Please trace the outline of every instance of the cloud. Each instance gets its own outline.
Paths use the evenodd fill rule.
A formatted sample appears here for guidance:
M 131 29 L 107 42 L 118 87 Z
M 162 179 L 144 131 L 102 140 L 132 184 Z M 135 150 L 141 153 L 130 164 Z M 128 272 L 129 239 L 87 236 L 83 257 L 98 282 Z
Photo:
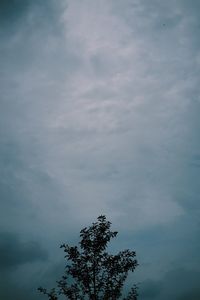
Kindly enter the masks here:
M 162 300 L 169 299 L 177 299 L 181 300 L 188 299 L 194 300 L 198 299 L 200 294 L 199 283 L 199 271 L 190 270 L 184 269 L 175 269 L 166 273 L 164 277 L 158 281 L 151 280 L 147 280 L 141 283 L 140 287 L 141 289 L 140 296 L 144 299 L 154 299 L 159 300 L 164 299 Z
M 1 279 L 0 294 L 1 299 L 9 300 L 15 298 L 13 299 L 20 300 L 26 300 L 27 298 L 31 300 L 40 299 L 40 300 L 44 299 L 37 291 L 35 286 L 35 289 L 31 289 L 27 287 L 18 285 L 9 278 L 7 276 L 5 279 L 5 277 Z
M 2 0 L 0 4 L 0 10 L 1 24 L 4 28 L 1 28 L 1 32 L 6 31 L 11 33 L 15 35 L 17 31 L 22 29 L 22 27 L 25 23 L 33 26 L 35 22 L 30 23 L 26 21 L 31 21 L 30 18 L 32 15 L 32 22 L 35 16 L 39 22 L 40 17 L 45 20 L 49 20 L 50 18 L 55 16 L 60 6 L 54 5 L 54 1 L 51 0 L 47 2 L 44 2 L 40 0 L 33 1 L 31 0 L 13 0 L 5 1 L 7 0 Z
M 168 224 L 186 213 L 186 197 L 188 205 L 197 203 L 195 195 L 188 194 L 189 188 L 182 188 L 183 179 L 186 184 L 192 181 L 196 188 L 196 181 L 192 180 L 186 164 L 190 157 L 189 140 L 192 132 L 199 132 L 195 128 L 195 124 L 191 125 L 192 112 L 197 110 L 197 106 L 188 97 L 188 93 L 197 95 L 196 66 L 193 70 L 195 57 L 188 63 L 190 52 L 188 47 L 182 46 L 181 39 L 187 35 L 188 22 L 182 23 L 188 16 L 184 6 L 157 2 L 149 3 L 135 1 L 133 6 L 129 3 L 103 1 L 101 4 L 85 2 L 61 1 L 59 5 L 52 2 L 46 14 L 43 3 L 37 0 L 36 7 L 32 4 L 26 15 L 32 15 L 33 20 L 28 27 L 16 27 L 20 30 L 10 40 L 5 38 L 4 51 L 5 82 L 2 95 L 2 131 L 3 187 L 6 206 L 12 198 L 16 206 L 8 207 L 13 213 L 13 218 L 17 219 L 16 211 L 22 206 L 27 208 L 28 214 L 34 224 L 35 220 L 45 230 L 53 230 L 64 231 L 63 227 L 69 228 L 68 223 L 79 228 L 83 223 L 93 219 L 100 213 L 107 213 L 113 221 L 124 225 L 124 230 L 131 228 L 137 230 L 163 224 Z M 163 17 L 168 29 L 160 29 Z M 22 224 L 27 220 L 23 215 L 20 230 L 26 230 Z M 185 45 L 189 45 L 191 40 L 184 40 Z M 189 117 L 188 107 L 191 113 Z
M 8 27 L 9 23 L 14 22 L 20 18 L 27 10 L 30 5 L 31 1 L 21 0 L 22 1 L 10 0 L 11 1 L 2 0 L 0 4 L 0 11 L 1 23 L 2 23 L 6 22 Z
M 38 242 L 22 242 L 16 234 L 1 232 L 0 235 L 0 251 L 1 255 L 0 260 L 0 264 L 1 270 L 4 270 L 12 268 L 13 269 L 27 263 L 33 263 L 39 261 L 43 261 L 47 259 L 47 252 L 40 246 Z
M 197 286 L 195 290 L 193 289 L 189 291 L 185 294 L 179 297 L 178 300 L 185 300 L 189 298 L 189 299 L 194 300 L 198 300 L 200 296 L 200 290 Z
M 142 299 L 156 299 L 159 295 L 162 289 L 162 287 L 161 282 L 157 282 L 150 279 L 149 280 L 143 281 L 139 287 L 141 289 L 140 294 L 139 294 Z
M 2 204 L 5 212 L 0 219 L 2 227 L 11 232 L 17 231 L 27 240 L 34 240 L 42 250 L 45 243 L 54 262 L 57 245 L 64 240 L 72 240 L 80 228 L 94 220 L 101 213 L 106 214 L 130 245 L 136 240 L 141 261 L 146 263 L 143 274 L 159 274 L 172 263 L 181 264 L 180 257 L 186 257 L 187 250 L 194 257 L 188 261 L 187 267 L 194 268 L 198 256 L 199 182 L 199 85 L 199 19 L 198 1 L 147 1 L 139 0 L 91 1 L 21 1 L 1 1 L 1 69 L 2 81 L 1 85 L 0 152 L 0 185 Z M 26 246 L 17 236 L 10 237 L 18 252 L 25 254 L 17 260 L 9 251 L 13 265 L 20 266 L 28 263 L 28 253 L 34 257 L 30 245 Z M 33 244 L 35 251 L 35 264 L 40 255 Z M 167 240 L 162 240 L 162 234 Z
M 72 1 L 49 4 L 52 9 L 46 11 L 42 3 L 38 0 L 35 5 L 31 5 L 26 14 L 33 17 L 27 27 L 15 26 L 20 30 L 10 39 L 4 38 L 3 46 L 5 79 L 2 95 L 2 136 L 4 167 L 4 173 L 7 177 L 7 188 L 20 189 L 15 196 L 17 204 L 20 197 L 25 198 L 22 205 L 32 206 L 32 211 L 41 208 L 37 216 L 41 222 L 50 222 L 43 208 L 48 206 L 48 214 L 53 215 L 53 199 L 59 199 L 56 204 L 59 211 L 66 211 L 71 216 L 80 215 L 80 222 L 95 217 L 99 211 L 107 213 L 118 222 L 127 219 L 126 227 L 142 228 L 162 223 L 168 223 L 185 213 L 185 201 L 179 200 L 186 197 L 188 189 L 182 189 L 182 181 L 187 181 L 187 170 L 185 158 L 190 156 L 189 140 L 192 132 L 198 132 L 190 122 L 192 117 L 188 115 L 188 107 L 191 111 L 196 110 L 192 99 L 188 99 L 188 94 L 197 96 L 196 66 L 195 68 L 196 54 L 190 61 L 190 36 L 186 29 L 190 27 L 187 10 L 179 3 L 161 4 L 157 1 L 150 3 L 135 1 L 133 6 L 128 0 L 125 4 L 119 1 L 96 3 Z M 163 31 L 162 18 L 168 27 Z M 130 211 L 133 217 L 128 218 Z M 49 206 L 47 198 L 51 198 Z

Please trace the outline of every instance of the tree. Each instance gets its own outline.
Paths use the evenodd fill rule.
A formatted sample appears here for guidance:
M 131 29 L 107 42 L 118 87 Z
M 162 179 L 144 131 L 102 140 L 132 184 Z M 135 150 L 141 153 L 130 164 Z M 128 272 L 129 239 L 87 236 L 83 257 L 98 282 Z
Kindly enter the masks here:
M 121 298 L 123 286 L 130 270 L 132 273 L 138 265 L 135 251 L 126 250 L 121 251 L 117 254 L 108 254 L 106 250 L 108 242 L 117 235 L 117 231 L 110 231 L 111 222 L 107 221 L 105 216 L 99 216 L 96 222 L 89 227 L 83 228 L 80 232 L 80 238 L 79 247 L 66 244 L 62 244 L 60 247 L 64 249 L 65 257 L 68 261 L 65 269 L 65 273 L 61 280 L 57 281 L 57 289 L 54 288 L 48 292 L 47 290 L 41 287 L 37 290 L 48 296 L 49 300 L 58 300 L 60 295 L 64 295 L 66 299 L 75 300 L 115 300 Z M 134 285 L 128 295 L 122 299 L 126 300 L 137 300 L 137 286 Z

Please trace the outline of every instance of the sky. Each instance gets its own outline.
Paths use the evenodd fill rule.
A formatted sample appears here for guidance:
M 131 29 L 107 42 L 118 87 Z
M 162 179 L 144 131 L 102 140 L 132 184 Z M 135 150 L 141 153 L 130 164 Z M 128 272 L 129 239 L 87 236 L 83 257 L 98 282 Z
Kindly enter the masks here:
M 64 242 L 77 243 L 80 229 L 91 224 L 102 213 L 112 222 L 113 229 L 119 233 L 111 248 L 115 251 L 127 248 L 136 250 L 139 267 L 129 279 L 129 284 L 139 283 L 140 300 L 200 300 L 200 207 L 199 202 L 200 186 L 199 182 L 200 168 L 200 81 L 200 0 L 2 0 L 0 4 L 0 195 L 1 202 L 0 233 L 0 298 L 5 300 L 46 299 L 35 290 L 40 286 L 53 287 L 62 274 L 64 266 L 63 251 L 58 247 Z

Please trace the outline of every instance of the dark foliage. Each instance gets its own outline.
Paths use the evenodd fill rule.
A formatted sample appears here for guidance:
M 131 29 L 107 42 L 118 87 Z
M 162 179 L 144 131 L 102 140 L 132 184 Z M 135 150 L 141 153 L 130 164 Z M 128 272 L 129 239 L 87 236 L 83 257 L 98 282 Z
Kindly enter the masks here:
M 89 227 L 83 228 L 80 232 L 80 238 L 79 247 L 75 246 L 72 247 L 67 244 L 61 245 L 66 255 L 65 256 L 68 262 L 65 268 L 65 273 L 61 280 L 57 282 L 57 289 L 53 289 L 49 292 L 45 289 L 40 287 L 38 290 L 48 296 L 49 300 L 55 300 L 59 299 L 59 295 L 64 295 L 66 299 L 75 300 L 114 300 L 122 298 L 122 290 L 129 271 L 133 272 L 138 264 L 135 258 L 136 254 L 135 251 L 126 250 L 122 251 L 115 255 L 106 253 L 106 248 L 109 241 L 117 235 L 117 232 L 110 230 L 111 222 L 107 221 L 105 216 L 99 216 L 96 222 Z M 137 292 L 137 286 L 134 285 L 128 295 L 123 300 L 136 300 L 138 295 Z

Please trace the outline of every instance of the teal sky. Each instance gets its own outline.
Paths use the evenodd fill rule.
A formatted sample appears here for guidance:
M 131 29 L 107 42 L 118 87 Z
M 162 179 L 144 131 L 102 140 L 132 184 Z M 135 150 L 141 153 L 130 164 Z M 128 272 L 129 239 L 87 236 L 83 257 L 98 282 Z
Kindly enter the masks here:
M 80 229 L 94 221 L 101 214 L 105 214 L 119 234 L 113 245 L 114 250 L 128 248 L 136 250 L 140 266 L 133 277 L 128 281 L 140 282 L 140 300 L 200 300 L 200 294 L 200 204 L 200 116 L 200 0 L 194 0 L 23 0 L 2 0 L 0 4 L 0 195 L 1 202 L 0 259 L 0 298 L 6 300 L 44 299 L 35 290 L 40 285 L 51 286 L 62 275 L 63 254 L 58 245 L 64 242 L 75 243 Z

